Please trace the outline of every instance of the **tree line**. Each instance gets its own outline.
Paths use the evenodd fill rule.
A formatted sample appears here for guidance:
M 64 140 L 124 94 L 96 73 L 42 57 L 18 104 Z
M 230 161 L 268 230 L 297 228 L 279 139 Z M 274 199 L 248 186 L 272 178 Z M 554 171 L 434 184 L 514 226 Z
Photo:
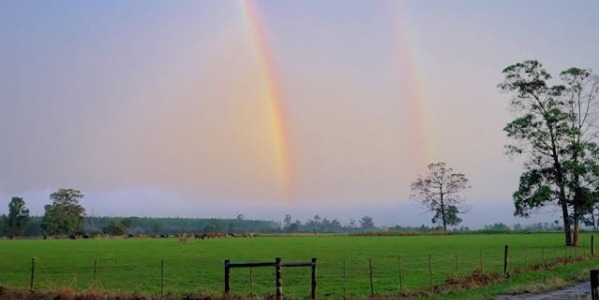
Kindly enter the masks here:
M 111 235 L 142 234 L 171 235 L 185 233 L 284 233 L 307 232 L 330 233 L 349 232 L 369 230 L 377 230 L 372 217 L 364 216 L 357 221 L 351 220 L 349 224 L 345 225 L 335 219 L 322 218 L 318 215 L 303 222 L 296 219 L 292 221 L 291 215 L 286 215 L 282 223 L 274 221 L 246 219 L 241 213 L 232 219 L 202 218 L 167 218 L 131 217 L 100 217 L 87 215 L 85 209 L 79 202 L 85 197 L 81 191 L 73 189 L 60 189 L 48 195 L 51 203 L 44 206 L 44 216 L 31 216 L 23 198 L 14 196 L 10 201 L 8 215 L 0 215 L 0 235 L 11 237 L 24 236 L 58 236 L 107 234 Z

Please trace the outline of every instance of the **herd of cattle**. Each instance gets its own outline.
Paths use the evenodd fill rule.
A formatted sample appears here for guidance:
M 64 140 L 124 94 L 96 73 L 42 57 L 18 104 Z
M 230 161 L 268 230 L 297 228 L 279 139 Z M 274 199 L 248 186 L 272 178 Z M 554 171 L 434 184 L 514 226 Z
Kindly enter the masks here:
M 187 239 L 192 238 L 205 240 L 204 239 L 226 238 L 230 237 L 232 238 L 239 237 L 252 238 L 256 235 L 252 233 L 222 233 L 212 232 L 210 233 L 193 233 L 171 234 L 128 234 L 120 236 L 125 239 L 140 238 L 172 238 Z M 78 235 L 72 234 L 67 237 L 72 240 L 83 239 L 106 239 L 116 237 L 120 237 L 107 234 L 102 234 L 92 235 L 84 234 Z M 57 239 L 61 238 L 58 236 L 53 236 L 53 238 Z M 44 235 L 43 238 L 46 239 L 50 237 Z

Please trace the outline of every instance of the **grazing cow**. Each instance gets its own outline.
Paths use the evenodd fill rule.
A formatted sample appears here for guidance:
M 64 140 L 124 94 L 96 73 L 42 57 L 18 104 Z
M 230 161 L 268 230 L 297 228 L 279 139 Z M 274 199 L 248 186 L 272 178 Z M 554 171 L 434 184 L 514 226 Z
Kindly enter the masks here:
M 73 234 L 70 234 L 69 237 L 69 239 L 74 240 L 78 239 L 77 238 L 77 236 Z

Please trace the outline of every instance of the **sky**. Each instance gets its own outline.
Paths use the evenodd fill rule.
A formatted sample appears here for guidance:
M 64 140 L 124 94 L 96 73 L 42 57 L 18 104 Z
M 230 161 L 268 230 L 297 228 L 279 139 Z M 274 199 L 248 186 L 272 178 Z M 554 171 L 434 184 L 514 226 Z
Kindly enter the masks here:
M 30 1 L 0 1 L 0 213 L 4 213 L 12 196 L 22 196 L 33 214 L 41 215 L 50 193 L 60 188 L 79 188 L 86 196 L 82 201 L 89 215 L 211 217 L 224 218 L 244 214 L 246 218 L 280 220 L 287 214 L 304 221 L 316 214 L 345 222 L 369 214 L 379 226 L 430 224 L 431 215 L 416 204 L 409 186 L 432 162 L 443 161 L 469 178 L 471 187 L 463 194 L 471 210 L 462 217 L 466 226 L 479 227 L 485 224 L 548 221 L 558 218 L 550 209 L 527 220 L 514 218 L 512 197 L 522 168 L 522 159 L 506 157 L 503 146 L 508 142 L 502 129 L 513 117 L 508 109 L 509 96 L 498 91 L 502 68 L 525 59 L 538 59 L 553 74 L 572 66 L 599 70 L 599 2 L 588 0 L 566 1 L 542 0 L 518 1 L 431 0 L 409 1 L 312 0 L 94 1 Z

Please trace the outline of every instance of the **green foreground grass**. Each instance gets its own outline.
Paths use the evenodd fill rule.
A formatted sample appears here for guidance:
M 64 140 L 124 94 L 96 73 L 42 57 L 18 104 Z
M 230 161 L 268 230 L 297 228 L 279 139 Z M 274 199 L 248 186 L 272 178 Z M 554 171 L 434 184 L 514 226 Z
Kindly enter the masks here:
M 185 244 L 174 238 L 164 239 L 48 240 L 0 240 L 0 287 L 29 288 L 31 274 L 31 260 L 35 258 L 34 288 L 52 290 L 66 288 L 84 291 L 95 290 L 159 294 L 161 279 L 161 261 L 164 261 L 164 292 L 220 295 L 223 290 L 224 259 L 234 262 L 257 262 L 274 261 L 274 257 L 281 257 L 284 262 L 308 261 L 313 257 L 318 258 L 318 298 L 352 298 L 367 297 L 371 294 L 369 260 L 372 259 L 375 294 L 390 295 L 398 292 L 430 290 L 430 285 L 441 285 L 447 277 L 469 275 L 482 265 L 483 273 L 503 273 L 504 245 L 509 245 L 509 269 L 513 277 L 490 286 L 466 292 L 445 293 L 443 298 L 473 298 L 475 294 L 485 299 L 494 294 L 528 289 L 537 282 L 546 287 L 566 282 L 562 278 L 574 279 L 594 265 L 594 261 L 568 265 L 551 271 L 524 272 L 516 275 L 517 269 L 524 270 L 527 266 L 541 264 L 543 259 L 548 263 L 564 257 L 579 257 L 590 254 L 590 234 L 582 234 L 579 248 L 563 248 L 563 236 L 559 234 L 513 235 L 474 235 L 383 237 L 319 236 L 291 236 L 197 240 L 191 239 Z M 274 268 L 253 268 L 250 282 L 250 269 L 232 269 L 232 293 L 240 295 L 256 294 L 261 295 L 272 294 L 274 290 Z M 310 268 L 285 268 L 283 272 L 284 295 L 294 298 L 304 298 L 310 293 Z

